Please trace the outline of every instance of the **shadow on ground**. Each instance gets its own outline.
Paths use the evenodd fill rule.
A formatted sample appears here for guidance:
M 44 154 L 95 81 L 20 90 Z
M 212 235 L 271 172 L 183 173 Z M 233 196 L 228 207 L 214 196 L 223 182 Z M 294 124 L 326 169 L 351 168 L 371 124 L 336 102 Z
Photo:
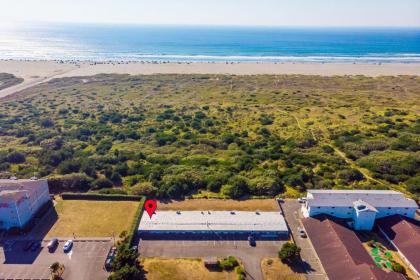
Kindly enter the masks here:
M 3 249 L 4 253 L 4 264 L 32 264 L 36 259 L 40 253 L 43 247 L 47 245 L 45 242 L 42 242 L 52 227 L 58 219 L 58 215 L 54 207 L 52 207 L 39 219 L 35 219 L 33 227 L 29 233 L 4 237 L 0 245 Z

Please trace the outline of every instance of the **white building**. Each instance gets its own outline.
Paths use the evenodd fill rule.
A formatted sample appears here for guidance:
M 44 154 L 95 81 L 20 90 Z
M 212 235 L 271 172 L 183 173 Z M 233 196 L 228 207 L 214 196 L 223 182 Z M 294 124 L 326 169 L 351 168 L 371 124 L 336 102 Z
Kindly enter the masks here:
M 150 218 L 147 213 L 143 213 L 139 227 L 140 236 L 149 235 L 177 235 L 181 234 L 197 235 L 214 234 L 219 236 L 226 235 L 242 235 L 247 236 L 251 234 L 257 237 L 273 237 L 288 236 L 288 229 L 284 219 L 280 212 L 258 212 L 236 211 L 158 211 Z
M 49 194 L 48 184 L 46 180 L 38 180 L 34 179 L 28 180 L 6 179 L 0 179 L 0 229 L 21 228 L 25 226 L 31 219 L 36 212 L 50 199 Z
M 307 194 L 306 201 L 302 206 L 302 212 L 305 217 L 311 217 L 322 214 L 330 215 L 338 218 L 349 219 L 353 220 L 355 230 L 371 230 L 376 219 L 397 214 L 411 218 L 414 218 L 418 206 L 414 200 L 406 198 L 402 193 L 388 190 L 308 190 Z

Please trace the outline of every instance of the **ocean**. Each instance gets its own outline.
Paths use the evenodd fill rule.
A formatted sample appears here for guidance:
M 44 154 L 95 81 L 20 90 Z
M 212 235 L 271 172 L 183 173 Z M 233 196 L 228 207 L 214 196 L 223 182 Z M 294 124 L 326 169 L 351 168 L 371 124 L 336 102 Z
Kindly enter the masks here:
M 0 59 L 39 60 L 74 60 L 97 61 L 174 61 L 185 62 L 189 61 L 216 62 L 310 62 L 335 63 L 420 63 L 420 28 L 300 28 L 220 27 L 163 26 L 87 24 L 0 24 Z

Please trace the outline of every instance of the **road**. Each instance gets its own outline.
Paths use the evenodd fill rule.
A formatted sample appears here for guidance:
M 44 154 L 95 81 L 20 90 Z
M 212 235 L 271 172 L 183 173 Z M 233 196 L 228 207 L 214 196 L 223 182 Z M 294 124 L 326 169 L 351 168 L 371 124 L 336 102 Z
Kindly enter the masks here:
M 263 279 L 261 268 L 261 262 L 264 257 L 273 257 L 277 256 L 278 251 L 284 241 L 257 241 L 256 247 L 250 247 L 247 241 L 227 240 L 222 241 L 212 240 L 189 241 L 183 240 L 140 240 L 140 255 L 144 257 L 167 257 L 171 258 L 194 257 L 206 257 L 210 256 L 221 257 L 232 255 L 240 259 L 244 265 L 248 279 L 261 280 Z
M 309 239 L 307 238 L 302 238 L 298 236 L 298 227 L 304 228 L 300 220 L 301 216 L 300 207 L 302 206 L 295 199 L 291 200 L 291 198 L 280 204 L 287 223 L 290 229 L 296 244 L 301 248 L 301 256 L 304 263 L 304 269 L 307 274 L 307 279 L 312 280 L 321 280 L 328 279 L 319 259 Z

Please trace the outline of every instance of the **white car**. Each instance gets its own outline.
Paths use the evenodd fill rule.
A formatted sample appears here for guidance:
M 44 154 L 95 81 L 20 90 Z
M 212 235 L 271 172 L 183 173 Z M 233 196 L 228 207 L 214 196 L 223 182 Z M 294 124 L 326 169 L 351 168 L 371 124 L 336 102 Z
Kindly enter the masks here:
M 73 240 L 70 240 L 66 241 L 63 247 L 64 252 L 67 252 L 71 250 L 73 244 Z
M 298 227 L 298 233 L 301 238 L 306 238 L 307 237 L 306 233 L 304 229 L 300 227 Z
M 300 203 L 305 203 L 306 202 L 306 198 L 299 198 L 296 200 Z

